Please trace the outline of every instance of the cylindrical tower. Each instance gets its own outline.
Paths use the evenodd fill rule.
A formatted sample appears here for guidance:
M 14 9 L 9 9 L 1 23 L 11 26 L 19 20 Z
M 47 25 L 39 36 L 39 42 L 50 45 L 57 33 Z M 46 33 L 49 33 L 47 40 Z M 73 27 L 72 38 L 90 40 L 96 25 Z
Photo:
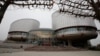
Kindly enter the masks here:
M 55 12 L 54 12 L 52 16 L 52 21 L 54 31 L 55 30 L 54 34 L 55 32 L 55 37 L 60 40 L 67 41 L 67 44 L 71 45 L 70 44 L 69 42 L 73 43 L 71 42 L 75 43 L 73 45 L 77 46 L 78 45 L 83 46 L 84 44 L 84 47 L 86 43 L 87 45 L 87 40 L 94 38 L 98 37 L 97 36 L 97 34 L 96 30 L 97 30 L 93 19 L 91 18 L 87 18 L 79 17 L 75 18 L 74 16 L 67 13 L 60 13 L 61 12 L 57 11 Z
M 8 40 L 17 41 L 26 41 L 29 33 L 28 32 L 33 29 L 38 29 L 40 24 L 39 21 L 38 21 L 34 19 L 20 19 L 22 20 L 18 20 L 12 23 L 10 29 L 9 34 L 8 32 L 9 36 L 8 34 Z
M 66 13 L 61 13 L 57 11 L 54 13 L 53 12 L 52 18 L 53 24 L 53 28 L 55 31 L 57 37 L 63 39 L 68 39 L 72 40 L 83 39 L 81 40 L 87 39 L 91 39 L 96 37 L 97 35 L 96 31 L 96 27 L 93 19 L 91 18 L 92 19 L 88 18 L 76 18 L 73 16 Z
M 53 39 L 53 30 L 52 29 L 42 28 L 40 28 L 42 29 L 32 30 L 28 33 L 30 34 L 28 38 L 32 40 L 33 42 L 38 41 L 38 44 L 43 45 L 51 45 L 51 43 Z

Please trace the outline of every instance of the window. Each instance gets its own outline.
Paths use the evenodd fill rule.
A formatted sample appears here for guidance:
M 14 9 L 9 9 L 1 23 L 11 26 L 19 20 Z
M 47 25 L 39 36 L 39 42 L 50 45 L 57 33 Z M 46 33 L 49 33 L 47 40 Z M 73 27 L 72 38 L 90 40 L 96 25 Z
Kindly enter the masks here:
M 59 29 L 56 33 L 58 34 L 61 33 L 66 32 L 79 31 L 97 31 L 93 28 L 89 27 L 75 27 L 71 28 L 67 28 L 60 30 Z

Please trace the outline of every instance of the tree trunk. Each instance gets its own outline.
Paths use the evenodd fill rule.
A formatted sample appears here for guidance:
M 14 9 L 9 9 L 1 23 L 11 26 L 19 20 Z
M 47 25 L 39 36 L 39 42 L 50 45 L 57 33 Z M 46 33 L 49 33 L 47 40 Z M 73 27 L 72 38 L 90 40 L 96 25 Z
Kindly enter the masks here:
M 3 6 L 1 7 L 0 12 L 0 24 L 2 20 L 6 11 L 8 7 L 11 2 L 11 0 L 6 0 L 8 1 L 5 1 Z

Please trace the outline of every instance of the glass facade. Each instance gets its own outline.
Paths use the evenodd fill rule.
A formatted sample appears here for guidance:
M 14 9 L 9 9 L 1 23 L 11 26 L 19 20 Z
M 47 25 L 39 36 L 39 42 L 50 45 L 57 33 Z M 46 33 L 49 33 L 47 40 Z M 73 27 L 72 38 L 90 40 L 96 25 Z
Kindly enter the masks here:
M 46 32 L 46 30 L 42 31 L 44 30 L 39 30 L 35 31 L 31 31 L 30 33 L 31 37 L 28 38 L 34 38 L 35 35 L 37 38 L 52 38 L 52 33 L 54 32 L 50 31 L 47 30 Z
M 17 41 L 26 41 L 28 36 L 28 33 L 27 32 L 15 31 L 13 32 L 9 32 L 8 40 Z
M 33 42 L 33 43 L 37 41 L 37 44 L 40 45 L 53 45 L 51 44 L 53 41 L 53 30 L 46 30 L 48 29 L 44 30 L 45 29 L 41 30 L 43 29 L 39 30 L 36 30 L 30 31 L 30 34 L 28 38 L 32 41 L 31 42 Z M 34 40 L 32 40 L 32 39 L 33 39 Z

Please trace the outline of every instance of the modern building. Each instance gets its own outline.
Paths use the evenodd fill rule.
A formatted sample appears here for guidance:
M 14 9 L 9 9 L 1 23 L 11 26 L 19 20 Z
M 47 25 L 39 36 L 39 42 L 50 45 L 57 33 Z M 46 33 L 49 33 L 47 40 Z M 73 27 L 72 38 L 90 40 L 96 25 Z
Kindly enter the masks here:
M 66 45 L 70 46 L 71 44 L 71 46 L 80 47 L 84 47 L 88 46 L 89 42 L 89 40 L 97 37 L 97 31 L 96 33 L 97 28 L 96 27 L 93 19 L 91 18 L 92 19 L 88 18 L 84 18 L 80 17 L 81 18 L 75 18 L 74 16 L 67 13 L 61 13 L 58 11 L 57 11 L 53 13 L 52 16 L 52 22 L 53 28 L 55 31 L 54 32 L 55 36 L 58 40 L 59 43 L 58 44 L 60 43 Z
M 29 34 L 29 31 L 33 29 L 38 29 L 40 25 L 39 21 L 38 21 L 34 19 L 21 19 L 19 20 L 18 20 L 12 23 L 11 25 L 10 32 L 9 30 L 7 41 L 9 40 L 12 41 L 18 41 L 21 42 L 19 41 L 23 42 L 27 41 L 27 38 Z
M 90 45 L 90 41 L 88 40 L 93 39 L 95 39 L 97 36 L 97 29 L 93 19 L 88 17 L 89 18 L 82 18 L 84 17 L 76 18 L 73 16 L 67 13 L 61 13 L 58 11 L 57 11 L 53 13 L 52 16 L 52 23 L 53 29 L 43 28 L 39 28 L 40 24 L 39 21 L 32 19 L 24 19 L 18 20 L 12 23 L 11 26 L 10 30 L 8 34 L 9 34 L 7 40 L 8 41 L 19 42 L 23 42 L 23 43 L 25 42 L 33 44 L 39 46 L 66 46 L 71 47 L 86 48 Z

